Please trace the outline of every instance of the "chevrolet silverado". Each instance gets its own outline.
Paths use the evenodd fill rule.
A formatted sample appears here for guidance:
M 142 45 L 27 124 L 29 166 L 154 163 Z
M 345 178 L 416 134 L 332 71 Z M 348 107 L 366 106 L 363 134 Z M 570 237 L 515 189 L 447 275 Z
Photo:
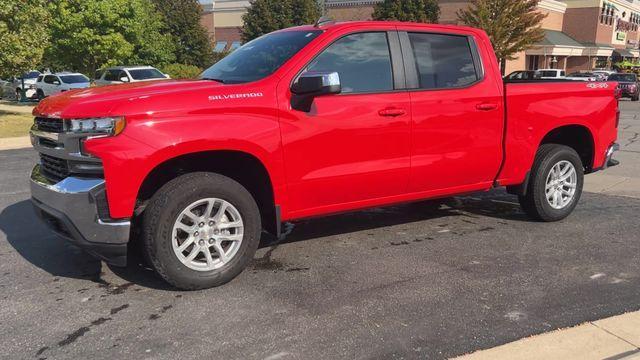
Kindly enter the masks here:
M 221 285 L 236 277 L 253 258 L 263 231 L 280 236 L 283 222 L 352 210 L 488 190 L 500 186 L 517 195 L 524 211 L 538 221 L 558 221 L 569 215 L 580 200 L 584 176 L 614 164 L 619 113 L 615 82 L 576 82 L 557 80 L 503 81 L 490 41 L 482 30 L 464 27 L 394 22 L 348 22 L 296 27 L 273 32 L 251 41 L 203 72 L 198 80 L 167 80 L 117 85 L 69 91 L 46 98 L 34 110 L 35 121 L 30 136 L 40 158 L 31 175 L 32 200 L 38 215 L 56 232 L 109 264 L 126 265 L 128 244 L 139 241 L 148 261 L 162 278 L 180 289 L 198 289 Z

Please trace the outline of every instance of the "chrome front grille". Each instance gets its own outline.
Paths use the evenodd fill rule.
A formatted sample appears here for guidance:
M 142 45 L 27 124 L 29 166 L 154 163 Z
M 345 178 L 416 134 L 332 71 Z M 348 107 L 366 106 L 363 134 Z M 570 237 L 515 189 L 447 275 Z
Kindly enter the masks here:
M 41 161 L 42 175 L 52 182 L 58 182 L 65 178 L 69 176 L 70 172 L 69 171 L 68 163 L 66 160 L 51 156 L 40 153 L 40 157 Z
M 60 119 L 53 118 L 35 117 L 35 123 L 36 129 L 41 131 L 55 133 L 62 133 L 64 130 L 64 122 Z

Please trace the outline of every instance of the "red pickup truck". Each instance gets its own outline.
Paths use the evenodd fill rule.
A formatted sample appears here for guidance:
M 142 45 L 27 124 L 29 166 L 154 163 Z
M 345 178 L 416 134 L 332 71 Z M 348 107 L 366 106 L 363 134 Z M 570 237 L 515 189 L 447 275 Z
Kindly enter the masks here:
M 506 187 L 510 193 L 517 194 L 525 212 L 540 221 L 556 221 L 569 216 L 580 198 L 584 174 L 601 170 L 614 162 L 619 112 L 614 83 L 539 81 L 504 83 L 489 39 L 483 31 L 464 27 L 392 22 L 324 23 L 286 29 L 253 40 L 203 72 L 198 80 L 134 83 L 70 91 L 44 99 L 35 110 L 32 143 L 41 156 L 31 175 L 32 200 L 40 217 L 60 234 L 112 265 L 125 265 L 129 240 L 139 240 L 151 264 L 166 281 L 183 290 L 218 286 L 237 276 L 254 256 L 263 230 L 280 236 L 282 222 L 345 211 Z

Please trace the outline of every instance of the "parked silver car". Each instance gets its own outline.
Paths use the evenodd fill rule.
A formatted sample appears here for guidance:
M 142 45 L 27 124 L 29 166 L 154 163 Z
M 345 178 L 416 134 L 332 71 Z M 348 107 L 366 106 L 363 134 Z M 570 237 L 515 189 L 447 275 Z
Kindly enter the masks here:
M 10 85 L 6 86 L 3 91 L 4 95 L 2 96 L 9 98 L 9 96 L 14 99 L 21 101 L 29 99 L 36 99 L 37 97 L 35 85 L 37 79 L 41 73 L 35 69 L 24 74 L 19 77 L 15 77 L 10 80 Z M 25 90 L 23 93 L 23 85 Z

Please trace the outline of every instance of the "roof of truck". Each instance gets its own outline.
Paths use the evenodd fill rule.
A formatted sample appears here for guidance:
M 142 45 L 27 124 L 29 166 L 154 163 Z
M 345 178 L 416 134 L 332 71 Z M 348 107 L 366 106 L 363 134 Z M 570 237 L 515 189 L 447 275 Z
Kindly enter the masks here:
M 325 22 L 317 26 L 313 25 L 305 25 L 283 29 L 278 31 L 311 31 L 320 29 L 321 30 L 338 30 L 344 28 L 356 26 L 371 26 L 373 27 L 381 25 L 388 25 L 402 27 L 410 26 L 412 27 L 416 26 L 427 29 L 445 31 L 468 30 L 466 31 L 482 32 L 482 30 L 466 26 L 422 23 L 413 22 L 391 21 L 355 21 L 337 22 L 331 21 L 329 22 Z

